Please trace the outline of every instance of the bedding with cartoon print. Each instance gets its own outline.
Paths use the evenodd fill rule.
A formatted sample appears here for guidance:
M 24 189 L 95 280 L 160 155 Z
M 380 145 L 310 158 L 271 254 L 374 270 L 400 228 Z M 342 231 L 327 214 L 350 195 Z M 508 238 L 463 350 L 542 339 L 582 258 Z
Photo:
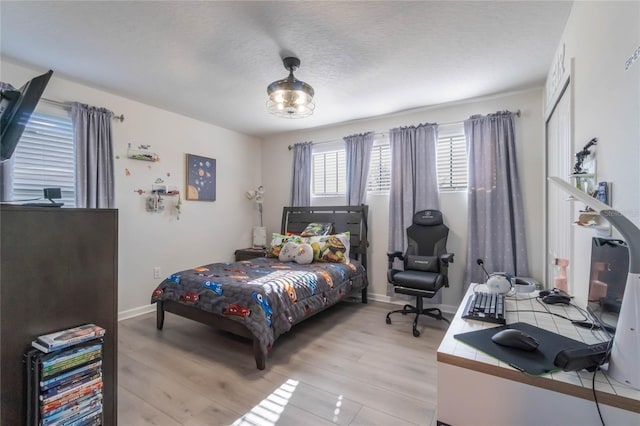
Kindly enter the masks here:
M 305 265 L 268 258 L 256 258 L 233 263 L 214 263 L 175 273 L 163 281 L 152 293 L 151 303 L 167 300 L 171 300 L 244 323 L 251 333 L 258 338 L 263 353 L 268 353 L 275 340 L 294 325 L 315 313 L 335 304 L 354 291 L 364 289 L 368 284 L 365 270 L 359 262 L 353 260 L 349 263 L 314 263 Z

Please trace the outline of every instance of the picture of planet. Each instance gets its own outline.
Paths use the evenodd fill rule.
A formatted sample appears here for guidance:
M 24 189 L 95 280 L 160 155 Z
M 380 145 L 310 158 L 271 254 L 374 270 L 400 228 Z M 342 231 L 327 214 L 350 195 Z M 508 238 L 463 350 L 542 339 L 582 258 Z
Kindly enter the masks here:
M 216 197 L 216 184 L 215 180 L 216 172 L 216 160 L 209 158 L 191 154 L 187 154 L 187 200 L 215 201 Z

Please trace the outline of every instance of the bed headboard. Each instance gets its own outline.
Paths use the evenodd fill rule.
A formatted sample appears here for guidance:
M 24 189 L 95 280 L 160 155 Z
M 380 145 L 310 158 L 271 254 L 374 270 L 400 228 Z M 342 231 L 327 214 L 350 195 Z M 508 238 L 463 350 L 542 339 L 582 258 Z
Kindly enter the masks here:
M 350 232 L 350 256 L 360 261 L 365 268 L 367 267 L 368 227 L 368 206 L 364 205 L 358 206 L 326 206 L 304 207 L 284 207 L 283 212 L 281 228 L 281 233 L 292 232 L 301 232 L 309 223 L 316 222 L 330 222 L 334 224 L 334 233 L 346 232 Z

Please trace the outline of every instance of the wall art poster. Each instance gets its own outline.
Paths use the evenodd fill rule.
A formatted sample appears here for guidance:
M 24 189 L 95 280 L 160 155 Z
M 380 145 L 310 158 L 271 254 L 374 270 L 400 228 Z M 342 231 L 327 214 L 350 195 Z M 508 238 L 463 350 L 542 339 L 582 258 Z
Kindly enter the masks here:
M 200 201 L 215 201 L 216 197 L 216 160 L 211 158 L 191 154 L 187 154 L 187 178 L 186 199 Z

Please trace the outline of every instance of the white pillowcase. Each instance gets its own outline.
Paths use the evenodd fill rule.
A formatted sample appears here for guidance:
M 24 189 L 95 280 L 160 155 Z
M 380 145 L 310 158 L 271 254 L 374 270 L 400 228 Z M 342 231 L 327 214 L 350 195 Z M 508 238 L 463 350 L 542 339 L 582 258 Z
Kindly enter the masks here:
M 310 244 L 304 243 L 300 244 L 293 242 L 287 242 L 281 249 L 278 257 L 280 261 L 286 262 L 287 261 L 294 261 L 299 264 L 310 264 L 314 259 L 313 254 L 313 250 Z

